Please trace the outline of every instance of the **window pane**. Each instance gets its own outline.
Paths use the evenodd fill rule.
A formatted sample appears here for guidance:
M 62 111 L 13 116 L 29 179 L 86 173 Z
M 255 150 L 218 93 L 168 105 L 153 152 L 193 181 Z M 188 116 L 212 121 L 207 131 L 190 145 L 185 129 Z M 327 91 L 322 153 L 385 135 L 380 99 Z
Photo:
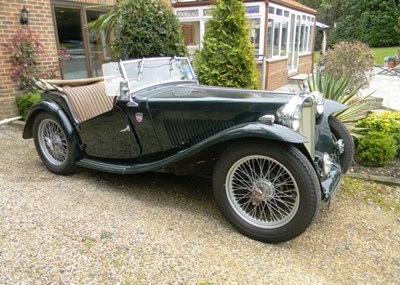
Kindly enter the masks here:
M 185 22 L 181 23 L 183 33 L 184 37 L 184 42 L 188 49 L 189 54 L 192 55 L 200 48 L 200 21 L 196 21 L 194 22 Z
M 282 25 L 282 31 L 281 48 L 281 56 L 287 56 L 287 48 L 288 30 L 288 22 L 283 22 Z
M 271 7 L 269 7 L 269 14 L 274 14 L 275 12 L 275 8 Z
M 274 37 L 273 54 L 275 56 L 279 56 L 280 37 L 280 31 L 281 23 L 279 22 L 275 22 L 274 29 Z
M 102 76 L 102 65 L 107 57 L 107 48 L 105 33 L 103 32 L 99 35 L 93 32 L 89 32 L 90 54 L 92 64 L 92 68 L 93 74 L 91 75 L 95 77 Z M 93 11 L 88 10 L 87 13 L 87 19 L 88 23 L 89 23 L 99 18 L 105 12 Z
M 305 39 L 304 41 L 305 33 L 305 25 L 303 24 L 301 25 L 300 36 L 300 53 L 304 52 L 304 47 Z
M 65 50 L 71 60 L 65 60 L 61 62 L 61 66 L 64 79 L 68 79 L 87 78 L 88 76 L 86 62 L 86 57 L 82 33 L 82 27 L 80 9 L 59 7 L 55 7 L 55 14 L 59 43 L 59 47 Z
M 181 24 L 184 36 L 184 41 L 185 45 L 190 46 L 195 46 L 200 44 L 200 23 L 201 22 L 198 21 L 194 22 L 185 22 Z
M 274 21 L 271 19 L 269 19 L 268 22 L 268 27 L 267 44 L 267 57 L 270 58 L 272 57 L 273 43 L 273 25 Z
M 313 26 L 310 26 L 309 31 L 308 46 L 308 51 L 311 51 L 313 34 Z
M 305 35 L 304 50 L 305 52 L 309 51 L 309 26 L 306 26 L 305 29 Z
M 255 54 L 260 54 L 259 47 L 260 49 L 260 19 L 258 18 L 256 19 L 250 19 L 250 35 L 251 41 L 255 48 Z

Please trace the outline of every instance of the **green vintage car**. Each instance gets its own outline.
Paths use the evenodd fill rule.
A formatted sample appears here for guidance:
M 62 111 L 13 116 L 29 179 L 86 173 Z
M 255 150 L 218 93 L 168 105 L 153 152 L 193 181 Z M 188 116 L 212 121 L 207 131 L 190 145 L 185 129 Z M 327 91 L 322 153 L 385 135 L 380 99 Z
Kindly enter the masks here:
M 73 173 L 76 166 L 120 174 L 138 174 L 150 171 L 170 172 L 179 175 L 199 175 L 212 177 L 215 198 L 224 215 L 237 230 L 251 238 L 265 242 L 276 243 L 289 240 L 301 234 L 313 221 L 319 209 L 320 201 L 330 201 L 340 185 L 342 177 L 349 167 L 353 156 L 353 142 L 347 130 L 332 114 L 346 108 L 335 101 L 324 100 L 321 93 L 290 94 L 199 85 L 188 58 L 169 58 L 147 58 L 108 63 L 103 66 L 104 77 L 97 82 L 80 86 L 58 86 L 42 81 L 43 92 L 41 101 L 32 107 L 23 133 L 25 139 L 33 137 L 37 151 L 45 166 L 52 172 L 64 175 Z

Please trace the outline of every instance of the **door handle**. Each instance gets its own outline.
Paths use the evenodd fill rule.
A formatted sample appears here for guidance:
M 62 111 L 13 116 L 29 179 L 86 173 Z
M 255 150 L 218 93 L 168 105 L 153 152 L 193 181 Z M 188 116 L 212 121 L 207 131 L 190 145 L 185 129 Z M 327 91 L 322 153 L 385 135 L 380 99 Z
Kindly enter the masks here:
M 120 129 L 120 133 L 125 132 L 129 132 L 130 130 L 130 126 L 128 125 L 127 124 L 126 128 L 125 128 L 121 130 Z

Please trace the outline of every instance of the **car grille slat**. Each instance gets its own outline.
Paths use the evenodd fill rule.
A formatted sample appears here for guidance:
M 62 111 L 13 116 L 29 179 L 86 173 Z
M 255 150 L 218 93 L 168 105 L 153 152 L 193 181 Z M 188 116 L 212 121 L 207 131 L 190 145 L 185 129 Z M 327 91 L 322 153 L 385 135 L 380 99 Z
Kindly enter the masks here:
M 170 141 L 173 147 L 177 147 L 188 144 L 193 145 L 200 142 L 205 139 L 217 133 L 222 131 L 235 125 L 233 121 L 223 120 L 204 120 L 172 119 L 164 119 L 164 125 L 168 135 Z

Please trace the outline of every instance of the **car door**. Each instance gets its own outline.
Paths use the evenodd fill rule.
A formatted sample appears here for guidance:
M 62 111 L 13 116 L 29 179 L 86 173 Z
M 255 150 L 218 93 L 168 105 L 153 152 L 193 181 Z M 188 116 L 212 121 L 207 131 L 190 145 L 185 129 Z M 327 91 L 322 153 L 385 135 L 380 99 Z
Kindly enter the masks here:
M 84 151 L 87 156 L 106 159 L 133 159 L 139 157 L 141 154 L 141 149 L 136 138 L 134 131 L 126 114 L 115 104 L 112 110 L 83 122 L 78 125 L 78 131 L 83 144 Z
M 128 104 L 128 100 L 124 98 L 118 100 L 117 104 L 124 112 L 129 119 L 141 152 L 140 157 L 138 157 L 138 162 L 148 162 L 155 161 L 161 159 L 165 157 L 163 150 L 161 147 L 159 140 L 154 129 L 152 118 L 149 112 L 148 105 L 147 101 L 149 96 L 145 95 L 135 97 L 135 106 Z

